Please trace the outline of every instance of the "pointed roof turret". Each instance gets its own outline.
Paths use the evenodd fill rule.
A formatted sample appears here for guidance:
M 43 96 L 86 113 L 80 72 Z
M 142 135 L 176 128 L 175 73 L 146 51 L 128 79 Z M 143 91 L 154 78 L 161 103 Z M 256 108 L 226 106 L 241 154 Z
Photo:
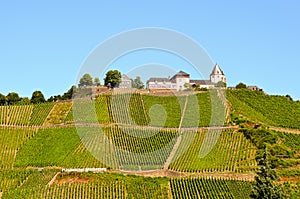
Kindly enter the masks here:
M 216 64 L 213 69 L 211 75 L 224 75 L 224 72 L 223 72 L 218 64 Z

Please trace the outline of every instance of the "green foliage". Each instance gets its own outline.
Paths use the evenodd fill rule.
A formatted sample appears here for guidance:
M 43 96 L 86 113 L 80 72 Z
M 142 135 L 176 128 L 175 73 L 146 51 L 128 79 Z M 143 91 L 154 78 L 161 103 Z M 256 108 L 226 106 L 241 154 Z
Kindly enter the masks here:
M 33 106 L 31 105 L 11 105 L 7 106 L 0 106 L 0 124 L 7 125 L 28 125 L 29 123 L 29 122 L 33 108 Z
M 153 126 L 175 127 L 178 127 L 181 119 L 181 108 L 182 108 L 179 101 L 179 98 L 175 96 L 157 96 L 143 95 L 143 103 L 144 101 L 146 111 L 150 117 L 149 116 L 148 120 L 152 127 Z
M 19 93 L 11 92 L 6 96 L 7 103 L 10 105 L 16 104 L 16 103 L 20 101 L 20 98 L 18 94 Z
M 222 81 L 218 81 L 220 82 L 217 82 L 215 86 L 220 88 L 224 88 L 228 85 L 224 82 Z
M 278 170 L 276 171 L 279 176 L 288 177 L 295 177 L 300 176 L 300 169 L 286 169 L 282 170 Z
M 34 91 L 33 93 L 30 101 L 32 102 L 30 103 L 36 104 L 40 103 L 44 103 L 46 101 L 44 97 L 44 96 L 41 91 Z
M 15 190 L 12 190 L 8 193 L 4 193 L 3 198 L 42 198 L 48 199 L 53 198 L 72 198 L 76 199 L 85 198 L 151 198 L 168 198 L 168 180 L 164 178 L 148 178 L 133 176 L 127 176 L 115 174 L 105 174 L 107 173 L 99 174 L 69 174 L 60 174 L 57 179 L 59 181 L 77 180 L 76 179 L 89 182 L 83 183 L 78 182 L 57 184 L 49 186 L 42 185 L 30 187 L 21 187 Z
M 41 167 L 46 166 L 59 166 L 69 153 L 74 150 L 75 147 L 79 144 L 80 140 L 78 136 L 75 128 L 68 128 L 41 129 L 38 132 L 33 138 L 27 141 L 17 154 L 16 160 L 14 165 L 18 167 L 35 166 Z
M 106 77 L 104 78 L 104 82 L 105 86 L 109 86 L 110 84 L 110 87 L 114 87 L 113 88 L 118 86 L 121 81 L 121 73 L 117 70 L 110 70 L 106 73 Z
M 47 117 L 54 105 L 54 103 L 43 103 L 39 104 L 35 104 L 32 112 L 29 125 L 37 126 L 42 125 L 43 125 Z
M 245 182 L 231 181 L 219 179 L 192 178 L 176 179 L 170 179 L 170 185 L 172 194 L 172 198 L 176 199 L 187 198 L 203 198 L 207 199 L 224 198 L 244 198 L 246 199 L 250 197 L 246 194 L 249 193 L 249 183 Z M 250 189 L 251 192 L 251 186 Z M 233 192 L 230 191 L 233 190 Z
M 93 80 L 91 76 L 92 75 L 85 73 L 87 74 L 84 74 L 81 78 L 79 82 L 79 85 L 77 86 L 81 87 L 88 86 L 92 86 L 93 84 Z
M 227 99 L 231 102 L 233 111 L 237 114 L 243 115 L 253 122 L 261 122 L 265 124 L 273 126 L 277 126 L 287 128 L 300 128 L 300 103 L 294 102 L 289 100 L 284 96 L 275 96 L 267 95 L 260 91 L 253 91 L 245 89 L 241 90 L 227 90 Z
M 228 187 L 232 195 L 237 199 L 245 199 L 249 198 L 250 199 L 250 195 L 252 190 L 252 182 L 243 181 L 237 180 L 225 180 Z
M 32 170 L 16 169 L 5 170 L 7 169 L 3 170 L 0 170 L 0 192 L 8 192 L 11 190 L 15 189 L 21 185 L 26 181 L 28 177 L 33 171 Z
M 262 158 L 258 160 L 258 164 L 260 168 L 256 173 L 255 180 L 256 181 L 254 185 L 253 186 L 253 190 L 250 196 L 253 198 L 262 199 L 274 199 L 285 198 L 283 194 L 282 187 L 279 185 L 275 185 L 274 181 L 278 178 L 276 172 L 272 170 L 269 164 L 267 148 L 265 148 Z
M 97 77 L 95 77 L 94 80 L 94 85 L 96 86 L 100 86 L 101 84 L 100 83 L 100 79 Z
M 299 145 L 300 135 L 273 131 L 262 129 L 248 129 L 243 129 L 238 130 L 243 133 L 247 139 L 249 139 L 258 149 L 256 159 L 261 159 L 264 153 L 264 149 L 267 147 L 269 151 L 270 155 L 268 157 L 272 168 L 285 168 L 297 165 L 300 163 L 300 159 L 299 154 L 300 149 Z
M 7 102 L 6 96 L 0 93 L 0 105 L 5 105 Z
M 98 121 L 98 122 L 102 124 L 103 123 L 107 124 L 112 122 L 113 120 L 113 118 L 111 118 L 108 112 L 108 108 L 109 104 L 108 105 L 107 101 L 110 101 L 106 99 L 111 97 L 111 95 L 100 95 L 95 101 L 95 108 Z
M 132 84 L 133 88 L 142 89 L 144 88 L 144 83 L 142 82 L 140 77 L 138 76 L 133 80 Z
M 22 97 L 20 104 L 23 105 L 29 105 L 31 102 L 29 98 L 28 97 L 24 97 L 23 99 Z
M 72 102 L 57 102 L 59 103 L 55 103 L 54 106 L 51 111 L 48 115 L 44 123 L 45 126 L 50 125 L 59 124 L 63 124 L 72 106 Z
M 188 131 L 183 133 L 182 141 L 177 151 L 180 153 L 184 150 L 186 146 L 189 146 L 185 153 L 179 157 L 175 155 L 178 159 L 170 164 L 169 168 L 176 171 L 187 172 L 224 172 L 228 171 L 241 172 L 252 170 L 254 170 L 256 166 L 255 157 L 255 148 L 252 143 L 245 139 L 242 133 L 237 132 L 228 130 L 221 133 L 218 131 L 204 131 L 197 132 L 195 136 L 193 133 Z M 204 138 L 207 133 L 211 133 L 211 137 L 219 136 L 217 135 L 220 133 L 220 137 L 218 139 L 216 144 L 209 154 L 202 158 L 200 156 L 200 152 L 202 145 L 209 146 L 214 144 L 212 140 L 210 143 L 203 143 Z
M 246 84 L 245 84 L 241 82 L 242 83 L 240 83 L 236 85 L 236 89 L 240 89 L 247 88 Z
M 296 199 L 300 198 L 300 185 L 298 181 L 297 183 L 291 182 L 286 182 L 284 184 L 283 182 L 283 187 L 284 195 L 287 197 L 285 198 Z
M 129 105 L 130 116 L 135 124 L 143 126 L 145 126 L 149 124 L 147 114 L 144 107 L 144 104 L 142 96 L 138 93 L 133 93 L 135 94 L 131 94 L 130 98 Z
M 271 131 L 270 131 L 263 129 L 240 129 L 239 131 L 243 133 L 245 137 L 255 144 L 255 146 L 259 149 L 264 149 L 268 143 L 269 146 L 270 145 L 275 144 L 277 141 L 277 134 Z
M 13 168 L 16 154 L 26 141 L 35 135 L 36 131 L 35 129 L 31 128 L 1 127 L 0 128 L 0 169 L 9 169 Z
M 73 95 L 74 94 L 75 94 L 77 89 L 76 86 L 73 85 L 67 92 L 63 94 L 62 99 L 63 100 L 68 100 L 72 99 Z
M 138 165 L 142 169 L 146 170 L 152 168 L 162 168 L 170 153 L 175 143 L 175 139 L 178 135 L 178 131 L 174 130 L 168 130 L 150 129 L 126 127 L 121 128 L 113 127 L 105 130 L 106 133 L 111 140 L 113 144 L 118 150 L 123 150 L 118 153 L 117 152 L 118 160 L 120 165 L 127 169 L 131 167 L 132 170 L 138 169 Z M 156 155 L 148 155 L 153 152 Z M 121 152 L 126 151 L 125 153 Z

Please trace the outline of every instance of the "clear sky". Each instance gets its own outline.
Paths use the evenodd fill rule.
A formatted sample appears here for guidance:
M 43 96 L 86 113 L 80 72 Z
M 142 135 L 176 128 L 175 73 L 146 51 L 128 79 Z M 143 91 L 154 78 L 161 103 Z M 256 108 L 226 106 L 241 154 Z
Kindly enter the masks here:
M 81 66 L 85 59 L 94 48 L 111 36 L 131 29 L 147 27 L 158 27 L 170 29 L 180 32 L 192 38 L 204 48 L 213 60 L 219 64 L 225 73 L 229 86 L 233 86 L 240 82 L 244 82 L 248 85 L 257 85 L 270 94 L 289 94 L 296 99 L 300 99 L 300 66 L 299 62 L 300 52 L 300 2 L 291 0 L 285 1 L 280 0 L 260 1 L 178 1 L 174 0 L 170 1 L 153 0 L 149 1 L 136 1 L 132 0 L 124 1 L 48 1 L 0 1 L 0 92 L 5 95 L 12 91 L 18 92 L 22 96 L 30 97 L 33 91 L 41 90 L 47 98 L 53 95 L 62 94 L 74 84 Z M 158 62 L 153 55 L 153 62 Z M 178 65 L 185 64 L 179 61 Z M 144 60 L 139 60 L 139 65 Z M 123 62 L 125 68 L 126 62 Z

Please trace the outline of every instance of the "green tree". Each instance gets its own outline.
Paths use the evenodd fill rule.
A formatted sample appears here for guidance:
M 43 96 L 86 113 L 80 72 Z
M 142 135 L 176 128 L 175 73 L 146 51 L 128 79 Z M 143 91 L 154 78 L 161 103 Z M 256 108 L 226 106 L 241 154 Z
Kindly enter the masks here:
M 246 84 L 245 84 L 241 82 L 242 83 L 240 83 L 236 85 L 236 89 L 238 89 L 247 88 Z
M 0 105 L 5 105 L 7 103 L 7 99 L 6 96 L 0 93 Z
M 77 89 L 75 85 L 74 85 L 65 93 L 64 93 L 62 97 L 61 96 L 62 100 L 67 100 L 72 99 L 73 94 L 75 94 Z M 53 97 L 52 101 L 54 99 Z
M 133 88 L 142 89 L 144 88 L 144 83 L 140 80 L 142 79 L 138 76 L 136 76 L 136 77 L 133 81 L 133 85 L 132 83 Z
M 100 80 L 97 76 L 95 79 L 94 77 L 94 85 L 96 86 L 100 86 L 101 84 L 100 85 Z
M 42 92 L 40 91 L 34 91 L 33 93 L 30 101 L 32 101 L 30 102 L 34 104 L 41 103 L 42 103 L 46 101 Z
M 21 103 L 27 105 L 31 103 L 30 99 L 27 97 L 25 97 L 21 99 Z
M 272 169 L 271 168 L 269 163 L 268 156 L 267 147 L 266 147 L 263 154 L 262 158 L 258 159 L 258 164 L 260 168 L 257 172 L 255 178 L 255 184 L 253 185 L 253 189 L 251 194 L 251 198 L 260 199 L 278 199 L 285 198 L 282 189 L 281 185 L 275 185 L 274 181 L 278 178 L 276 172 Z
M 225 88 L 227 86 L 225 82 L 221 81 L 217 82 L 215 86 L 221 88 Z
M 113 87 L 113 88 L 118 86 L 121 81 L 121 73 L 117 70 L 111 70 L 106 73 L 106 77 L 104 79 L 105 86 L 108 86 Z
M 10 92 L 6 97 L 8 104 L 10 104 L 11 105 L 16 103 L 20 101 L 20 98 L 18 94 L 14 92 Z
M 85 73 L 87 74 L 84 74 L 80 80 L 78 87 L 79 85 L 79 87 L 88 86 L 92 86 L 93 84 L 93 80 L 91 76 L 92 75 Z

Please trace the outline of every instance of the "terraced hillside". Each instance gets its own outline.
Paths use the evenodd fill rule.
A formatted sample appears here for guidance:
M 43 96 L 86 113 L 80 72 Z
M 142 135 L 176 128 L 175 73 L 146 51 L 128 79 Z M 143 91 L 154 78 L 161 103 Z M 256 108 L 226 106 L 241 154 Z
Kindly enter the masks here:
M 245 89 L 239 90 L 227 90 L 227 98 L 232 105 L 233 114 L 242 115 L 248 119 L 254 121 L 258 123 L 262 123 L 271 126 L 276 126 L 280 127 L 300 129 L 300 102 L 294 102 L 283 96 L 276 96 L 268 95 L 260 91 L 253 91 Z
M 299 102 L 293 102 L 283 97 L 265 95 L 264 93 L 245 90 L 227 91 L 228 103 L 218 91 L 204 92 L 191 95 L 167 96 L 154 96 L 136 93 L 121 93 L 100 95 L 96 100 L 84 100 L 16 106 L 0 106 L 0 198 L 154 198 L 233 198 L 248 198 L 251 191 L 251 181 L 257 168 L 256 159 L 259 155 L 262 147 L 267 146 L 272 156 L 272 163 L 280 175 L 282 181 L 289 181 L 300 176 L 300 149 L 298 145 L 300 135 L 268 130 L 269 126 L 285 127 L 299 129 L 300 107 Z M 230 126 L 231 122 L 226 118 L 228 113 L 229 103 L 234 124 L 236 116 L 253 122 L 263 124 L 263 128 L 255 129 L 240 128 L 236 126 Z M 106 168 L 107 172 L 97 174 L 87 173 L 59 173 L 62 168 Z M 300 190 L 296 183 L 291 183 L 291 195 L 298 197 Z M 142 176 L 132 176 L 127 174 L 133 174 Z M 128 175 L 117 174 L 122 172 Z

